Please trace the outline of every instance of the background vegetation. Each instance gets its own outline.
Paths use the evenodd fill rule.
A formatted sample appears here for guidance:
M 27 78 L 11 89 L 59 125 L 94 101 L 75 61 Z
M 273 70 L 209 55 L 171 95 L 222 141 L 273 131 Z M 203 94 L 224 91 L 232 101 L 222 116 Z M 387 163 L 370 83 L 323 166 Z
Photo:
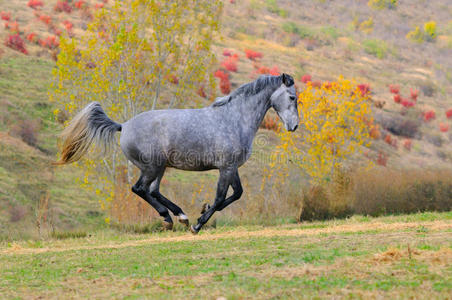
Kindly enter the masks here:
M 208 105 L 214 96 L 224 94 L 262 74 L 277 74 L 284 72 L 294 75 L 302 104 L 309 99 L 305 96 L 323 91 L 340 77 L 355 79 L 349 90 L 364 99 L 372 118 L 359 120 L 365 125 L 365 139 L 354 146 L 353 154 L 345 156 L 337 172 L 329 176 L 321 175 L 322 185 L 314 185 L 305 163 L 302 169 L 297 162 L 286 160 L 286 164 L 275 164 L 272 152 L 291 138 L 293 143 L 287 150 L 306 154 L 309 149 L 301 136 L 290 136 L 279 130 L 279 121 L 273 112 L 267 116 L 256 139 L 252 159 L 241 170 L 245 192 L 242 199 L 217 217 L 216 224 L 244 224 L 249 223 L 272 224 L 302 220 L 348 216 L 353 213 L 376 215 L 395 213 L 450 209 L 450 171 L 452 154 L 448 146 L 450 142 L 451 94 L 450 85 L 452 78 L 450 54 L 452 33 L 446 1 L 378 1 L 223 1 L 221 35 L 203 36 L 210 44 L 204 45 L 215 57 L 203 53 L 185 58 L 193 62 L 206 58 L 206 68 L 195 82 L 185 83 L 190 64 L 165 62 L 166 69 L 148 65 L 154 58 L 142 66 L 134 65 L 133 55 L 129 57 L 129 70 L 158 70 L 160 76 L 149 78 L 152 94 L 142 93 L 140 97 L 150 99 L 139 107 L 196 106 Z M 102 74 L 102 58 L 126 60 L 127 47 L 139 41 L 139 30 L 127 26 L 128 21 L 122 17 L 123 26 L 111 26 L 111 16 L 106 12 L 116 8 L 114 1 L 17 1 L 1 1 L 1 17 L 3 25 L 0 68 L 0 143 L 1 149 L 0 176 L 1 238 L 7 240 L 28 237 L 88 232 L 94 227 L 106 226 L 105 221 L 114 221 L 116 229 L 134 225 L 137 231 L 147 231 L 154 226 L 155 214 L 143 201 L 129 194 L 131 176 L 124 176 L 127 166 L 118 169 L 114 191 L 100 179 L 89 178 L 95 189 L 84 190 L 86 173 L 70 166 L 54 170 L 49 164 L 57 154 L 57 134 L 75 109 L 88 100 L 78 95 L 77 87 L 100 82 L 83 76 L 91 72 Z M 197 217 L 203 203 L 213 200 L 216 172 L 194 174 L 170 169 L 162 184 L 163 192 L 187 210 L 192 218 Z M 126 117 L 116 105 L 134 93 L 142 76 L 121 84 L 110 84 L 121 97 L 111 97 L 105 92 L 90 95 L 112 102 L 105 107 L 119 120 Z M 64 54 L 81 47 L 82 59 L 71 62 L 78 64 L 78 84 L 70 86 L 62 79 L 52 80 L 52 70 L 57 63 L 60 73 L 69 65 Z M 103 45 L 88 44 L 93 35 L 112 34 L 118 38 Z M 51 83 L 61 93 L 51 94 L 56 102 L 48 102 Z M 116 73 L 116 79 L 131 78 L 129 73 Z M 160 83 L 162 92 L 157 103 L 153 101 Z M 73 107 L 62 106 L 58 101 L 78 104 Z M 179 51 L 164 44 L 162 50 Z M 306 123 L 296 134 L 307 132 Z M 178 97 L 180 91 L 188 91 L 190 95 Z M 266 180 L 272 169 L 276 176 Z M 184 40 L 179 45 L 195 46 Z M 159 45 L 155 39 L 151 46 Z

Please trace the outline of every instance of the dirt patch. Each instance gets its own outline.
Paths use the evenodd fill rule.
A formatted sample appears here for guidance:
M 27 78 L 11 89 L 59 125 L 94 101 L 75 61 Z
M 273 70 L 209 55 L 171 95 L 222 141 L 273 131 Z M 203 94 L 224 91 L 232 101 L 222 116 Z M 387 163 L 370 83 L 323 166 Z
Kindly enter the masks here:
M 326 228 L 316 228 L 308 229 L 296 228 L 290 229 L 284 228 L 267 228 L 255 231 L 247 231 L 244 229 L 238 229 L 230 232 L 214 233 L 204 232 L 198 236 L 188 235 L 161 237 L 155 237 L 143 240 L 129 241 L 116 244 L 112 243 L 100 245 L 89 245 L 64 247 L 64 245 L 60 248 L 47 247 L 43 248 L 23 248 L 17 246 L 3 250 L 0 254 L 33 254 L 51 252 L 58 252 L 78 250 L 107 249 L 115 249 L 153 244 L 190 241 L 204 241 L 229 238 L 238 239 L 258 237 L 289 236 L 304 236 L 324 234 L 345 233 L 354 233 L 370 231 L 396 231 L 412 229 L 421 227 L 430 230 L 452 230 L 452 222 L 448 221 L 432 221 L 434 222 L 387 223 L 375 222 L 355 224 L 350 224 L 336 225 Z

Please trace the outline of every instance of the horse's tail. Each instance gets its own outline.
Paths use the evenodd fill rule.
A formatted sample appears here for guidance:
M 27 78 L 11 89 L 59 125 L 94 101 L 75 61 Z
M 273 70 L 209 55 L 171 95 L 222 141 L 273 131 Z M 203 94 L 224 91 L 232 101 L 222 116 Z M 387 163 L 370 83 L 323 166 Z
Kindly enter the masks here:
M 93 141 L 98 145 L 103 147 L 104 150 L 108 150 L 109 146 L 113 143 L 115 131 L 121 131 L 122 125 L 113 121 L 107 116 L 98 102 L 91 102 L 75 116 L 66 128 L 62 132 L 61 137 L 64 141 L 61 150 L 61 159 L 53 164 L 59 165 L 68 164 L 79 160 L 88 150 Z

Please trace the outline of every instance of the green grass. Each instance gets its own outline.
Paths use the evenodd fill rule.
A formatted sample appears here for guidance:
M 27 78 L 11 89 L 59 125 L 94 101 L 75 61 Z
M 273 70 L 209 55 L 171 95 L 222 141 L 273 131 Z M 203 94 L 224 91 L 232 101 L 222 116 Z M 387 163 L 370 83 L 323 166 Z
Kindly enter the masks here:
M 418 234 L 415 228 L 400 230 L 371 230 L 355 233 L 335 232 L 336 225 L 330 222 L 264 228 L 252 227 L 245 228 L 229 227 L 203 231 L 198 237 L 190 238 L 186 232 L 152 233 L 152 240 L 140 240 L 149 235 L 135 235 L 106 230 L 95 231 L 87 237 L 14 244 L 2 248 L 11 252 L 0 254 L 0 293 L 6 297 L 42 297 L 141 298 L 215 298 L 223 296 L 229 299 L 258 298 L 304 298 L 338 296 L 351 298 L 384 297 L 398 298 L 423 297 L 445 298 L 452 290 L 452 270 L 448 264 L 452 252 L 451 233 L 433 229 L 424 234 Z M 299 235 L 278 235 L 277 231 L 286 229 L 302 230 Z M 450 214 L 436 214 L 436 221 L 450 222 Z M 354 219 L 350 219 L 339 225 L 357 225 L 369 223 Z M 16 253 L 14 249 L 26 249 L 45 252 Z M 385 218 L 373 218 L 369 222 L 388 222 Z M 304 235 L 303 230 L 322 230 L 317 233 Z M 249 230 L 256 234 L 249 237 L 240 234 Z M 398 256 L 387 255 L 395 251 Z M 270 235 L 267 230 L 277 230 Z M 408 254 L 407 245 L 413 250 Z
M 56 171 L 51 164 L 57 151 L 57 136 L 61 129 L 61 125 L 56 122 L 52 112 L 55 107 L 48 100 L 48 88 L 51 81 L 51 73 L 53 62 L 43 59 L 20 55 L 4 57 L 0 61 L 0 92 L 2 96 L 0 103 L 0 133 L 5 134 L 9 133 L 12 138 L 0 141 L 0 208 L 2 212 L 0 216 L 0 240 L 11 240 L 21 238 L 34 238 L 40 235 L 36 226 L 39 202 L 48 197 L 49 203 L 47 215 L 41 229 L 53 227 L 55 231 L 64 231 L 79 225 L 81 231 L 84 226 L 98 226 L 102 221 L 102 214 L 91 213 L 99 209 L 96 196 L 81 189 L 76 182 L 76 178 L 81 176 L 81 172 L 73 168 L 61 168 Z M 22 142 L 20 136 L 14 136 L 13 129 L 24 120 L 32 120 L 39 124 L 37 133 L 38 141 L 35 147 L 29 146 Z
M 385 41 L 376 39 L 370 39 L 363 41 L 363 43 L 364 51 L 369 54 L 381 59 L 385 58 L 386 57 L 389 50 L 389 47 Z

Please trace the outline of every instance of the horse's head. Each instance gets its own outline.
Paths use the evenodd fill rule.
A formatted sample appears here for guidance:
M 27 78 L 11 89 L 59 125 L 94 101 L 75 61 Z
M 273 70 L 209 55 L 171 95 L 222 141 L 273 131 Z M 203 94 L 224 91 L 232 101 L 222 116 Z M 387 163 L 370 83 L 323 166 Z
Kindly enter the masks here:
M 282 82 L 281 86 L 274 91 L 270 98 L 271 104 L 284 124 L 286 129 L 289 131 L 294 131 L 297 129 L 299 122 L 299 118 L 297 106 L 297 100 L 293 77 L 284 73 L 280 76 L 282 77 Z

